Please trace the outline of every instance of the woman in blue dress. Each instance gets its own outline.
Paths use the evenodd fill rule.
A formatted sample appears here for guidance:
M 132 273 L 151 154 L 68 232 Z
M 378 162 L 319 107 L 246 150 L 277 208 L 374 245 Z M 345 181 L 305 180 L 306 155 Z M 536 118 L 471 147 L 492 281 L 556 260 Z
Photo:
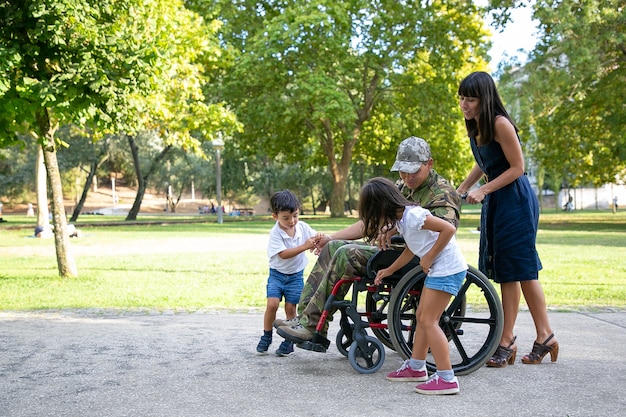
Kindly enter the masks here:
M 524 171 L 524 159 L 517 129 L 504 107 L 491 76 L 484 72 L 473 72 L 462 81 L 458 90 L 460 106 L 464 116 L 472 150 L 476 163 L 465 180 L 460 185 L 457 190 L 461 194 L 467 193 L 466 202 L 473 204 L 482 203 L 480 228 L 479 269 L 491 279 L 500 284 L 504 317 L 503 333 L 497 350 L 486 365 L 492 367 L 502 367 L 514 363 L 517 349 L 514 327 L 519 309 L 520 298 L 523 293 L 536 329 L 536 339 L 530 353 L 522 358 L 522 363 L 538 365 L 549 352 L 553 363 L 557 360 L 559 347 L 549 323 L 544 293 L 538 279 L 538 273 L 542 268 L 536 249 L 536 238 L 539 214 L 537 198 Z M 486 181 L 479 188 L 472 189 L 484 176 Z

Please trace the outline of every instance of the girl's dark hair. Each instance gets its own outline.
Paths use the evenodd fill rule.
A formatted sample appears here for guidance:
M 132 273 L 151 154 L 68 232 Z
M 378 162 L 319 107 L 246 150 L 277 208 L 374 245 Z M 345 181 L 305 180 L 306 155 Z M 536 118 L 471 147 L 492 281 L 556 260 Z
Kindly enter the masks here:
M 499 95 L 493 79 L 488 73 L 479 71 L 469 74 L 460 84 L 458 91 L 458 96 L 478 98 L 480 100 L 479 111 L 479 122 L 477 123 L 475 119 L 465 120 L 467 130 L 470 137 L 479 138 L 479 144 L 484 145 L 490 143 L 494 138 L 494 128 L 496 116 L 501 115 L 507 118 L 513 125 L 517 133 L 518 129 L 513 122 L 505 108 Z
M 288 190 L 285 190 L 274 193 L 270 200 L 271 209 L 273 214 L 277 214 L 282 211 L 287 211 L 291 213 L 295 212 L 300 208 L 300 204 L 297 198 L 293 193 Z
M 386 225 L 396 224 L 398 211 L 413 204 L 404 197 L 396 185 L 388 179 L 382 177 L 378 177 L 370 180 L 362 187 L 359 200 L 359 218 L 363 221 L 364 229 L 364 236 L 367 240 L 372 241 L 376 239 L 382 227 Z

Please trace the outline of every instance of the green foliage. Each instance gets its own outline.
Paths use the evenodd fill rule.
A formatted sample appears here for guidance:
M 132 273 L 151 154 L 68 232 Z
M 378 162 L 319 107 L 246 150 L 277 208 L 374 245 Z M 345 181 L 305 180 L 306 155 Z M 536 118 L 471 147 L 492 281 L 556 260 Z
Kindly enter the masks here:
M 4 203 L 9 205 L 35 201 L 33 192 L 35 180 L 34 167 L 36 160 L 36 150 L 34 141 L 23 135 L 21 136 L 16 136 L 17 143 L 12 146 L 4 148 L 0 148 L 0 194 L 3 198 Z
M 234 137 L 242 151 L 252 156 L 259 151 L 273 158 L 280 156 L 287 164 L 297 162 L 304 168 L 327 165 L 333 184 L 332 200 L 333 214 L 343 213 L 344 191 L 353 155 L 366 163 L 391 161 L 400 141 L 410 135 L 420 135 L 432 142 L 440 171 L 450 177 L 459 178 L 468 170 L 471 161 L 460 125 L 462 118 L 457 110 L 456 91 L 460 78 L 471 70 L 484 66 L 487 42 L 479 10 L 469 2 L 448 3 L 434 2 L 416 4 L 389 0 L 374 2 L 360 0 L 338 1 L 277 1 L 259 2 L 244 0 L 213 2 L 207 10 L 205 2 L 190 2 L 205 16 L 216 13 L 223 22 L 222 35 L 225 42 L 235 50 L 233 69 L 216 81 L 215 87 L 230 104 L 245 127 L 245 131 Z
M 626 77 L 624 58 L 626 36 L 623 29 L 626 25 L 625 2 L 621 0 L 597 0 L 584 2 L 570 0 L 562 2 L 539 1 L 534 4 L 534 17 L 540 21 L 541 36 L 537 47 L 524 67 L 510 72 L 501 78 L 512 86 L 509 96 L 521 102 L 520 107 L 525 108 L 521 121 L 526 135 L 532 137 L 531 149 L 533 157 L 552 177 L 560 179 L 559 183 L 571 186 L 615 182 L 626 170 L 626 113 L 624 109 Z
M 0 3 L 0 17 L 3 22 L 0 32 L 0 79 L 4 80 L 0 86 L 1 126 L 0 141 L 14 141 L 14 132 L 34 129 L 35 114 L 41 107 L 53 109 L 53 120 L 60 124 L 75 123 L 79 125 L 90 123 L 96 133 L 117 132 L 129 133 L 159 124 L 167 124 L 173 139 L 179 133 L 191 148 L 197 144 L 188 133 L 191 129 L 204 133 L 224 118 L 232 124 L 236 122 L 222 104 L 203 104 L 202 86 L 204 68 L 210 69 L 221 53 L 216 36 L 217 25 L 205 25 L 200 17 L 184 8 L 180 0 L 104 0 L 28 1 Z

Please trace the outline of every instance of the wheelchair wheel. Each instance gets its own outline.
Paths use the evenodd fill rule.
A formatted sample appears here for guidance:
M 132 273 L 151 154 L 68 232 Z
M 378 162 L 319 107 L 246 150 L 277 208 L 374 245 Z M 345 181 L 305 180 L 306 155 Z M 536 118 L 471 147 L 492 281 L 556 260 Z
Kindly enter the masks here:
M 388 306 L 391 295 L 392 285 L 383 285 L 378 292 L 367 292 L 365 303 L 365 307 L 367 315 L 368 321 L 371 325 L 378 325 L 383 324 L 387 327 Z M 373 334 L 387 347 L 391 349 L 395 349 L 387 328 L 370 327 Z
M 367 346 L 365 349 L 360 348 L 356 339 L 352 344 L 348 352 L 348 358 L 353 368 L 360 373 L 367 374 L 375 373 L 377 371 L 382 367 L 385 359 L 385 348 L 381 341 L 374 337 L 367 335 L 365 339 Z
M 442 314 L 439 324 L 450 341 L 450 354 L 452 366 L 455 374 L 462 375 L 468 374 L 483 366 L 495 351 L 501 337 L 503 326 L 503 312 L 499 297 L 494 287 L 482 273 L 470 266 L 465 280 L 457 296 L 451 298 L 450 303 Z M 397 351 L 406 359 L 410 358 L 416 326 L 416 313 L 424 280 L 426 276 L 419 266 L 405 275 L 394 289 L 391 295 L 388 320 L 390 337 Z M 427 367 L 432 373 L 437 369 L 430 353 L 427 358 Z M 468 309 L 466 304 L 470 304 L 472 308 Z
M 346 335 L 343 329 L 340 328 L 336 336 L 336 345 L 338 350 L 342 355 L 347 357 L 349 349 L 353 342 L 352 332 L 351 330 L 349 335 Z M 352 329 L 354 328 L 354 325 L 351 325 Z

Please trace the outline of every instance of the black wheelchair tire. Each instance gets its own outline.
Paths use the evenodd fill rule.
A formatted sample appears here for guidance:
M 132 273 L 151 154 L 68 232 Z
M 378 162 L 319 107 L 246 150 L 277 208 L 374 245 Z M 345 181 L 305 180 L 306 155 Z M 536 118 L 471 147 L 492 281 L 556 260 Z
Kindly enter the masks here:
M 385 357 L 385 350 L 384 346 L 380 340 L 372 336 L 367 335 L 365 338 L 367 345 L 366 352 L 361 348 L 356 340 L 352 344 L 348 352 L 348 358 L 351 365 L 357 372 L 364 374 L 371 374 L 376 372 L 381 368 L 384 363 Z
M 458 295 L 451 298 L 451 302 L 443 313 L 439 323 L 450 341 L 452 368 L 457 375 L 466 375 L 483 366 L 495 351 L 499 343 L 503 327 L 503 312 L 499 296 L 492 284 L 482 273 L 473 267 L 469 267 L 466 278 Z M 393 289 L 388 309 L 388 327 L 390 338 L 396 350 L 404 359 L 408 359 L 411 355 L 416 323 L 415 313 L 419 304 L 420 289 L 426 276 L 420 267 L 416 267 L 407 273 Z M 465 311 L 466 295 L 468 290 L 474 291 L 479 290 L 483 297 L 488 311 Z M 427 358 L 427 368 L 433 373 L 436 369 L 435 362 Z M 474 335 L 478 336 L 470 344 L 469 340 Z M 453 358 L 454 352 L 459 354 Z

